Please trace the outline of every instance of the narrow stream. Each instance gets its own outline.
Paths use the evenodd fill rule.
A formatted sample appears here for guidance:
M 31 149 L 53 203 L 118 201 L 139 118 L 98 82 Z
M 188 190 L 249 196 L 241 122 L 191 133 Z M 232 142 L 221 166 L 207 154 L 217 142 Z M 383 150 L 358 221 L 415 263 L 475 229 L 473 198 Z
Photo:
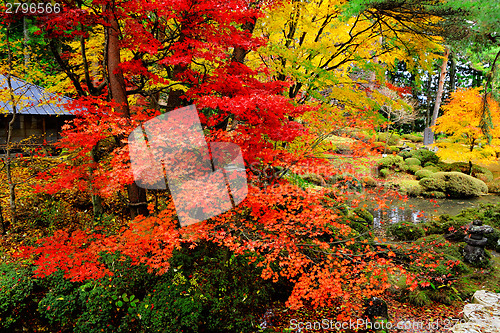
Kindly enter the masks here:
M 477 207 L 481 204 L 496 203 L 500 203 L 500 196 L 491 194 L 470 199 L 435 199 L 433 200 L 421 198 L 410 198 L 405 202 L 398 200 L 393 201 L 388 209 L 375 210 L 372 205 L 372 208 L 368 208 L 374 217 L 374 227 L 377 228 L 389 223 L 396 223 L 402 221 L 421 222 L 433 216 L 438 216 L 442 214 L 446 214 L 455 215 L 461 212 L 463 209 Z M 366 202 L 369 207 L 371 202 Z

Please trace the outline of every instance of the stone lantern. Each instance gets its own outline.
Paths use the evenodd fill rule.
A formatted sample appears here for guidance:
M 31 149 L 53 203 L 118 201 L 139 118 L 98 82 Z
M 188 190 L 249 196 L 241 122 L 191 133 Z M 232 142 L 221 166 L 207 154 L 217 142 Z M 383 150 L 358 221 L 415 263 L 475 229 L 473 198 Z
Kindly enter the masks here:
M 467 244 L 463 252 L 464 260 L 469 263 L 479 263 L 484 260 L 485 254 L 484 248 L 487 242 L 487 238 L 483 235 L 493 232 L 493 228 L 487 225 L 483 225 L 483 222 L 480 220 L 474 220 L 470 226 L 469 224 L 468 235 L 463 239 Z

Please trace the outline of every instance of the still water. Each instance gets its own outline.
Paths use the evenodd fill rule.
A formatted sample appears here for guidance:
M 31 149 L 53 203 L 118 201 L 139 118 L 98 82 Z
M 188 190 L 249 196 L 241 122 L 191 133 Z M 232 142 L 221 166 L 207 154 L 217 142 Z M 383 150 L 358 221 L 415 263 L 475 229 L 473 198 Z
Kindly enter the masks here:
M 463 209 L 476 207 L 481 204 L 496 203 L 500 203 L 500 196 L 489 194 L 477 198 L 467 199 L 439 199 L 409 198 L 405 203 L 401 200 L 395 200 L 388 204 L 389 208 L 377 210 L 370 206 L 370 202 L 366 202 L 368 205 L 368 210 L 374 215 L 374 227 L 377 228 L 387 224 L 403 221 L 421 222 L 433 216 L 438 216 L 442 214 L 446 214 L 455 215 L 461 212 Z

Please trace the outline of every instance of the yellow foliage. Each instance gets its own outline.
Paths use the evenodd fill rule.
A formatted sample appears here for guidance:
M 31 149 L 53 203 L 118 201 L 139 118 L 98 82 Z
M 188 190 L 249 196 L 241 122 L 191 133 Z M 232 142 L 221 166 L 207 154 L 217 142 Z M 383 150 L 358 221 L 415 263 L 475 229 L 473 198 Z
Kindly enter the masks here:
M 452 94 L 449 102 L 443 106 L 444 112 L 443 116 L 438 118 L 434 130 L 436 133 L 441 132 L 448 134 L 447 142 L 438 143 L 438 155 L 443 158 L 458 161 L 470 161 L 484 163 L 491 163 L 497 161 L 497 154 L 500 154 L 500 104 L 488 95 L 487 105 L 491 113 L 493 126 L 490 133 L 493 139 L 489 146 L 485 136 L 481 130 L 480 125 L 483 106 L 483 96 L 481 93 L 482 88 L 470 88 L 468 89 L 459 89 Z
M 440 57 L 435 53 L 442 50 L 440 39 L 424 37 L 417 34 L 401 32 L 401 24 L 390 17 L 384 18 L 384 25 L 377 24 L 368 12 L 346 19 L 342 15 L 343 6 L 348 2 L 344 0 L 310 1 L 300 1 L 282 0 L 280 4 L 267 9 L 267 16 L 258 21 L 254 34 L 268 38 L 268 44 L 258 50 L 258 54 L 249 54 L 248 63 L 255 67 L 264 65 L 271 69 L 277 79 L 294 81 L 301 84 L 301 93 L 297 98 L 319 99 L 339 102 L 348 107 L 363 109 L 369 107 L 375 108 L 390 102 L 388 97 L 375 90 L 384 79 L 385 71 L 395 64 L 396 59 L 407 61 L 410 67 L 416 63 L 422 68 L 432 70 L 433 59 Z M 408 22 L 411 28 L 412 22 Z M 394 31 L 398 31 L 397 37 Z

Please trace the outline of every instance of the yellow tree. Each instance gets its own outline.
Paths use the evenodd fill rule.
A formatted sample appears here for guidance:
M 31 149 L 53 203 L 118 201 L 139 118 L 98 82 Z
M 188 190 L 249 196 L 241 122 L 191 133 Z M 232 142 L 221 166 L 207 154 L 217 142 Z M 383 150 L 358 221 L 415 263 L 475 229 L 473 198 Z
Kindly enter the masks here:
M 290 82 L 288 97 L 293 98 L 299 103 L 319 105 L 318 109 L 302 117 L 314 134 L 310 139 L 300 138 L 305 145 L 319 147 L 319 153 L 330 148 L 315 144 L 318 137 L 326 138 L 334 129 L 337 135 L 352 135 L 341 129 L 354 127 L 365 128 L 380 124 L 383 118 L 378 116 L 378 110 L 394 120 L 394 114 L 411 114 L 412 106 L 394 86 L 384 84 L 386 71 L 392 68 L 397 61 L 405 61 L 410 69 L 420 68 L 429 72 L 433 71 L 432 64 L 442 51 L 441 39 L 431 34 L 425 34 L 422 30 L 432 27 L 440 18 L 432 15 L 412 15 L 409 10 L 393 7 L 381 8 L 365 6 L 360 9 L 353 9 L 352 1 L 338 0 L 281 0 L 266 9 L 267 15 L 257 21 L 254 34 L 266 39 L 268 43 L 247 57 L 247 62 L 255 67 L 266 66 L 275 80 Z M 298 142 L 294 149 L 302 145 Z
M 271 69 L 275 79 L 292 82 L 289 91 L 289 97 L 294 98 L 301 102 L 317 99 L 348 107 L 363 109 L 369 106 L 376 107 L 387 103 L 388 98 L 378 91 L 380 84 L 384 81 L 385 71 L 393 66 L 396 60 L 406 61 L 412 69 L 417 65 L 425 70 L 432 71 L 432 61 L 442 49 L 439 38 L 422 33 L 421 25 L 431 26 L 438 18 L 431 15 L 424 17 L 400 14 L 396 15 L 389 10 L 374 8 L 366 8 L 356 13 L 351 10 L 349 1 L 339 0 L 302 1 L 298 0 L 281 0 L 278 5 L 270 6 L 267 10 L 267 15 L 258 21 L 254 33 L 266 38 L 268 42 L 266 46 L 259 49 L 258 56 L 248 57 L 257 65 L 264 65 Z
M 470 88 L 468 89 L 460 89 L 451 94 L 449 102 L 442 107 L 445 114 L 437 119 L 437 124 L 434 128 L 435 132 L 445 132 L 448 136 L 447 141 L 435 144 L 439 149 L 437 153 L 441 158 L 459 161 L 468 161 L 470 168 L 473 163 L 491 163 L 496 161 L 500 153 L 500 105 L 488 94 L 488 106 L 491 113 L 493 127 L 490 132 L 492 140 L 488 145 L 488 139 L 481 129 L 481 124 L 483 101 L 482 88 Z

